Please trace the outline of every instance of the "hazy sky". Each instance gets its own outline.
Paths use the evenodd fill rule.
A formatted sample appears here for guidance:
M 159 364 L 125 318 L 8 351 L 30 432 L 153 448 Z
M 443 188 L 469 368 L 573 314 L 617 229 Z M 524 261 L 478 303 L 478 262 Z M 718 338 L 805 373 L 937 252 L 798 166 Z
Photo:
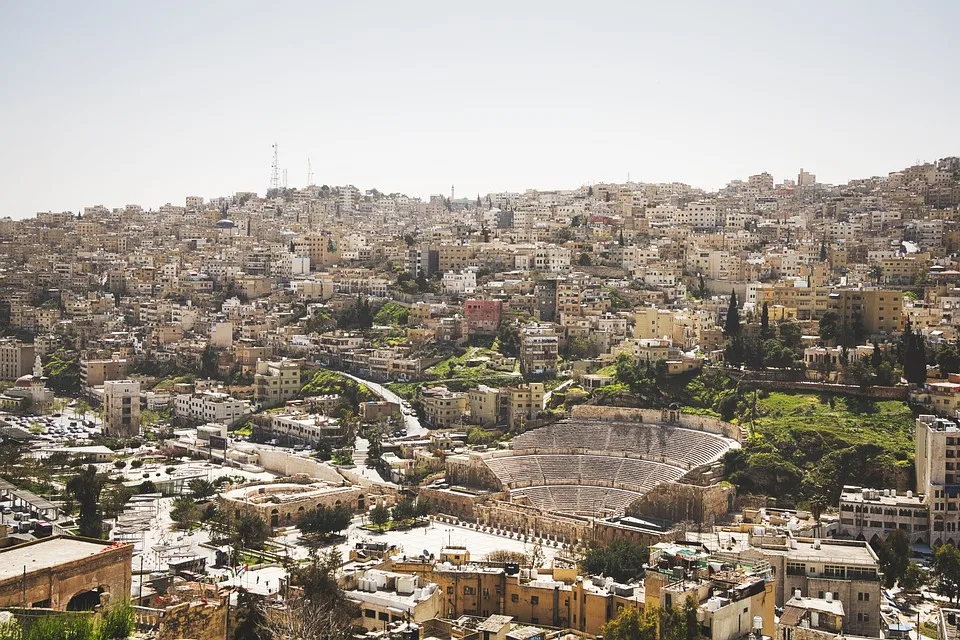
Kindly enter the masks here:
M 457 196 L 529 188 L 572 188 L 590 181 L 680 181 L 709 188 L 767 169 L 778 181 L 804 167 L 826 183 L 884 173 L 915 162 L 960 154 L 960 42 L 952 32 L 960 22 L 960 2 L 884 2 L 880 0 L 815 2 L 510 2 L 281 2 L 205 1 L 41 2 L 0 0 L 0 216 L 19 217 L 101 203 L 106 205 L 182 203 L 186 195 L 218 196 L 249 189 L 263 193 L 269 185 L 272 142 L 277 141 L 290 186 L 304 186 L 310 157 L 316 184 L 346 184 L 425 196 L 457 187 Z

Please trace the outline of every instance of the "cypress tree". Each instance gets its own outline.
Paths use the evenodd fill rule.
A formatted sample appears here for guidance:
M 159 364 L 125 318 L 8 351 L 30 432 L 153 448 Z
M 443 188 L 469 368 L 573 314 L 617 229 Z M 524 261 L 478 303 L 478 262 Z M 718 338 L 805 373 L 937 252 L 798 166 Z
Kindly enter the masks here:
M 873 346 L 873 352 L 871 356 L 871 364 L 875 369 L 882 364 L 882 355 L 878 343 L 875 339 L 872 344 Z
M 737 299 L 735 291 L 732 291 L 730 298 L 728 309 L 724 326 L 723 334 L 728 337 L 734 337 L 739 336 L 741 331 L 739 313 Z
M 762 306 L 761 315 L 761 334 L 764 338 L 768 337 L 769 331 L 769 314 L 768 303 L 764 302 Z

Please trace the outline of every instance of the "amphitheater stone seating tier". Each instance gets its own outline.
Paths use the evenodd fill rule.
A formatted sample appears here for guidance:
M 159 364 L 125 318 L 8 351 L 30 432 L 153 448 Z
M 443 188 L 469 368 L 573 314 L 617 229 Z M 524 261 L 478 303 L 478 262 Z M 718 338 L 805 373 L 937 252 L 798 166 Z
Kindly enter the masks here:
M 505 488 L 509 489 L 512 500 L 528 502 L 540 510 L 576 515 L 602 517 L 622 514 L 627 506 L 658 485 L 679 480 L 690 470 L 716 462 L 735 444 L 721 435 L 670 424 L 589 420 L 568 420 L 519 435 L 512 442 L 513 455 L 486 458 L 484 462 Z
M 664 461 L 690 469 L 714 462 L 723 456 L 732 444 L 729 440 L 717 434 L 665 424 L 632 422 L 578 421 L 561 422 L 522 434 L 513 440 L 512 447 L 515 451 L 542 451 L 579 450 L 614 452 L 626 452 L 640 455 L 648 459 Z
M 504 485 L 510 488 L 543 485 L 579 484 L 614 486 L 637 492 L 645 491 L 664 482 L 675 481 L 685 474 L 685 470 L 676 466 L 639 459 L 616 456 L 566 454 L 537 454 L 500 457 L 486 460 L 487 465 Z
M 542 510 L 574 515 L 594 516 L 621 515 L 627 506 L 642 495 L 636 492 L 605 487 L 562 485 L 554 486 L 535 486 L 512 490 L 511 499 L 528 498 L 532 505 Z

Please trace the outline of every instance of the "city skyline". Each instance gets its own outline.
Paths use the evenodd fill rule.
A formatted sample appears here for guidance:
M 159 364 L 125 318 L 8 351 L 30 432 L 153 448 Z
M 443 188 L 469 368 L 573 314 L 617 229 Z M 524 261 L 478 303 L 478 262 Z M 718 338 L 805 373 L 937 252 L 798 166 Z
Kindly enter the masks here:
M 804 168 L 833 184 L 955 154 L 960 132 L 947 124 L 958 90 L 941 82 L 941 62 L 956 57 L 958 50 L 946 31 L 960 11 L 950 3 L 929 2 L 922 13 L 893 3 L 811 4 L 803 14 L 758 10 L 747 3 L 721 9 L 699 2 L 684 8 L 606 4 L 585 15 L 568 5 L 485 6 L 451 14 L 439 4 L 363 8 L 286 5 L 283 11 L 242 3 L 155 7 L 105 3 L 46 11 L 34 6 L 10 7 L 0 52 L 15 63 L 0 71 L 6 97 L 0 110 L 2 214 L 22 219 L 44 210 L 71 210 L 93 204 L 158 206 L 189 194 L 211 196 L 268 188 L 272 143 L 277 141 L 289 186 L 305 185 L 309 157 L 316 183 L 361 185 L 425 198 L 456 185 L 458 194 L 566 188 L 603 181 L 683 182 L 712 191 L 733 179 L 768 170 L 778 181 Z

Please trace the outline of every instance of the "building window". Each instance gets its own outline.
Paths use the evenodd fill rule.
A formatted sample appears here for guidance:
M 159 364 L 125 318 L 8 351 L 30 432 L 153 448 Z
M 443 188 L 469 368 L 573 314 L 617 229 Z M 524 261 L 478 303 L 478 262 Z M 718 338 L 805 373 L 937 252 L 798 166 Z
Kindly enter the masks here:
M 539 597 L 537 596 L 531 596 L 531 600 L 530 600 L 532 605 L 538 605 L 539 603 Z
M 517 603 L 519 602 L 519 598 L 518 594 L 514 593 L 515 594 L 511 594 L 511 602 L 513 603 Z

